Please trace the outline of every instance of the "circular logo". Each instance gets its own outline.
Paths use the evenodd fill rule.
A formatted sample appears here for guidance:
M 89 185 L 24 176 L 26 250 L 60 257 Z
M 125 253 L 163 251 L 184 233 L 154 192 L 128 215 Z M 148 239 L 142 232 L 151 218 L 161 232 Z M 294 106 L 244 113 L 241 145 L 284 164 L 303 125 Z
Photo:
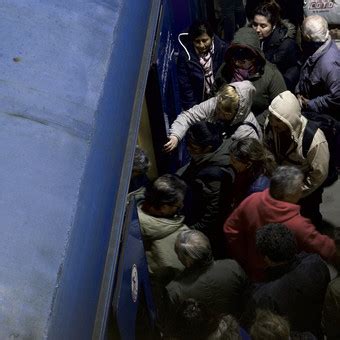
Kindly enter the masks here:
M 131 291 L 133 303 L 137 301 L 138 293 L 138 274 L 137 267 L 135 264 L 132 266 L 131 277 Z

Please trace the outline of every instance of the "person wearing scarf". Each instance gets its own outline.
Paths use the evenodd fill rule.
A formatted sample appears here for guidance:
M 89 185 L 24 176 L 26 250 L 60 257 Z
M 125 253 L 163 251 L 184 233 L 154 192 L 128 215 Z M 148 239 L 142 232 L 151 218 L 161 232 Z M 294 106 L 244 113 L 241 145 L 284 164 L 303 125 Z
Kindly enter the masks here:
M 177 61 L 177 76 L 180 93 L 181 104 L 182 110 L 186 110 L 196 105 L 211 97 L 212 87 L 215 75 L 222 63 L 227 46 L 225 42 L 215 35 L 209 23 L 201 21 L 195 21 L 190 27 L 188 32 L 182 33 L 178 37 L 180 49 Z

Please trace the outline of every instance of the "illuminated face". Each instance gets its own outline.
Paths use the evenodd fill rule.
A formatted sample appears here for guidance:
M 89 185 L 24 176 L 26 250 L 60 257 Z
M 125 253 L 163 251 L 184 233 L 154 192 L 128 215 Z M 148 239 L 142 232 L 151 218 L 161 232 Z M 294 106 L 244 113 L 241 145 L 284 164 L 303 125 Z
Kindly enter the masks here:
M 197 53 L 199 54 L 203 54 L 208 52 L 210 48 L 212 43 L 212 39 L 207 33 L 203 33 L 203 34 L 197 37 L 193 40 L 193 44 Z
M 273 27 L 272 25 L 265 16 L 259 15 L 255 15 L 253 20 L 252 25 L 253 28 L 256 32 L 260 40 L 265 38 L 269 36 L 272 32 L 273 31 Z

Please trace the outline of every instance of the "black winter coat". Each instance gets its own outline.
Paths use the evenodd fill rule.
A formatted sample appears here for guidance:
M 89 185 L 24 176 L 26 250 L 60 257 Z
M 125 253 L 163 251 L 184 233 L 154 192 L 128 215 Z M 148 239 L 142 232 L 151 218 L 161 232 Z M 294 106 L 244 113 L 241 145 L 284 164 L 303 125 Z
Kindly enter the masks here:
M 308 331 L 312 333 L 316 336 L 320 335 L 322 309 L 326 291 L 330 278 L 329 270 L 326 264 L 319 255 L 315 254 L 300 253 L 291 264 L 273 267 L 267 272 L 268 276 L 268 282 L 258 285 L 253 292 L 252 297 L 253 308 L 269 309 L 288 318 L 292 331 L 303 332 Z
M 282 74 L 285 80 L 288 89 L 293 90 L 299 78 L 300 67 L 297 65 L 301 57 L 301 52 L 298 46 L 295 38 L 296 34 L 295 26 L 287 21 L 283 21 L 280 25 L 276 27 L 270 36 L 261 41 L 261 47 L 267 60 L 276 65 L 279 70 Z
M 179 54 L 177 62 L 177 74 L 179 86 L 182 109 L 186 110 L 203 101 L 208 99 L 205 93 L 204 75 L 204 71 L 199 62 L 199 59 L 192 43 L 188 41 L 182 41 L 185 47 L 182 48 Z M 214 76 L 223 62 L 225 52 L 227 48 L 227 44 L 215 35 L 214 38 L 214 53 L 212 58 L 213 70 L 213 74 Z M 185 40 L 185 36 L 181 35 L 179 39 Z
M 190 228 L 202 231 L 209 236 L 215 233 L 217 225 L 216 224 L 219 219 L 219 207 L 221 182 L 226 173 L 229 163 L 229 158 L 227 150 L 227 146 L 223 143 L 218 149 L 213 152 L 198 156 L 187 165 L 178 170 L 177 174 L 185 181 L 188 186 L 188 193 L 185 202 L 185 222 Z

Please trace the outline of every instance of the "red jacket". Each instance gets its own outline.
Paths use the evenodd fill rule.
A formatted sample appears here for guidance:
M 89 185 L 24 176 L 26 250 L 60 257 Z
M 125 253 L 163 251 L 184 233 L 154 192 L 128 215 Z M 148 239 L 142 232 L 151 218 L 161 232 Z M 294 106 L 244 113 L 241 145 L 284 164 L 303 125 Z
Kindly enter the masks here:
M 318 254 L 326 260 L 331 260 L 335 255 L 336 249 L 334 241 L 327 236 L 320 234 L 309 220 L 300 215 L 300 206 L 295 204 L 277 200 L 271 197 L 269 193 L 269 188 L 262 192 L 255 193 L 245 199 L 233 212 L 229 217 L 224 224 L 224 232 L 226 236 L 228 251 L 232 258 L 236 259 L 241 265 L 252 280 L 258 281 L 264 279 L 264 270 L 265 266 L 264 257 L 257 251 L 255 242 L 256 230 L 260 227 L 270 223 L 281 223 L 286 225 L 295 235 L 299 250 Z

